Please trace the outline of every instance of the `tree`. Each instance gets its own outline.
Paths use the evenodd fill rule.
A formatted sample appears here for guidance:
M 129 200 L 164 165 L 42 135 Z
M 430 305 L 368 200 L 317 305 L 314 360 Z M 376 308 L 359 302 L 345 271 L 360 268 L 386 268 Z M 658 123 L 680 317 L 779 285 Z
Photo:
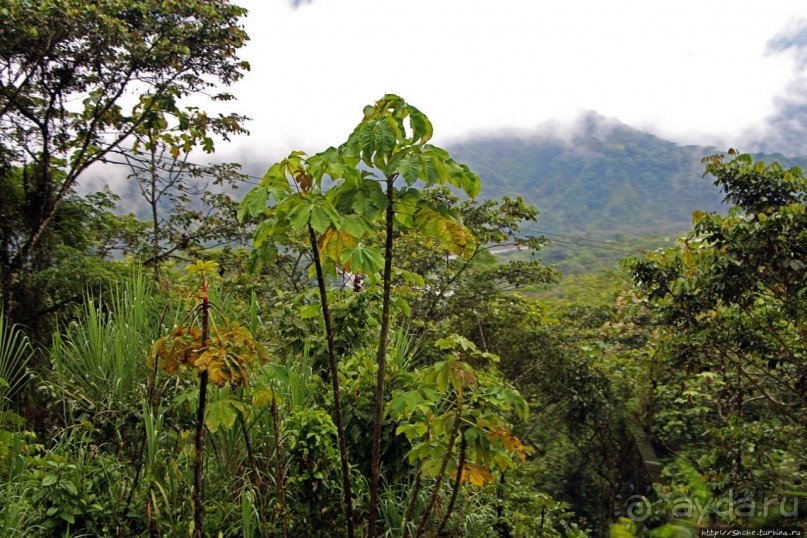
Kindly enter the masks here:
M 518 291 L 526 286 L 546 286 L 558 279 L 556 271 L 535 258 L 502 263 L 488 250 L 491 245 L 517 250 L 534 256 L 547 242 L 546 238 L 524 234 L 521 228 L 524 222 L 536 221 L 538 213 L 535 207 L 527 205 L 521 198 L 503 197 L 501 201 L 468 199 L 461 201 L 443 186 L 424 190 L 423 196 L 433 204 L 448 208 L 457 213 L 475 240 L 469 252 L 464 256 L 457 256 L 452 253 L 450 245 L 446 246 L 415 229 L 407 229 L 396 238 L 398 268 L 423 276 L 424 283 L 415 290 L 406 288 L 406 279 L 401 274 L 396 280 L 395 294 L 405 296 L 411 305 L 412 318 L 427 325 L 447 321 L 465 313 L 473 314 L 485 301 L 501 294 Z
M 805 428 L 807 424 L 807 326 L 807 273 L 804 269 L 807 256 L 807 181 L 798 167 L 786 170 L 777 163 L 754 162 L 751 156 L 730 150 L 728 162 L 720 155 L 705 158 L 706 170 L 725 194 L 725 201 L 733 204 L 726 215 L 696 211 L 693 215 L 694 228 L 675 248 L 628 261 L 635 283 L 666 325 L 660 336 L 657 355 L 668 365 L 658 391 L 657 438 L 671 450 L 680 451 L 696 460 L 696 467 L 719 495 L 728 488 L 753 498 L 797 482 L 803 476 Z
M 428 144 L 433 127 L 425 115 L 396 95 L 385 95 L 382 99 L 364 109 L 364 118 L 342 145 L 309 157 L 298 151 L 271 167 L 259 186 L 248 194 L 243 201 L 241 215 L 259 216 L 265 212 L 270 195 L 276 200 L 275 212 L 255 230 L 255 263 L 278 252 L 274 241 L 286 242 L 291 232 L 307 230 L 315 266 L 327 336 L 345 485 L 345 497 L 349 531 L 352 536 L 352 514 L 346 446 L 341 416 L 337 362 L 324 276 L 340 265 L 345 271 L 372 276 L 381 270 L 382 309 L 376 358 L 378 366 L 375 397 L 372 447 L 368 533 L 375 537 L 380 468 L 380 445 L 383 416 L 385 370 L 392 302 L 393 246 L 396 227 L 414 229 L 448 246 L 455 255 L 469 257 L 476 242 L 454 209 L 425 198 L 415 184 L 420 180 L 427 186 L 451 184 L 473 198 L 479 193 L 479 178 L 465 166 L 452 160 L 446 151 Z M 383 251 L 367 245 L 365 241 L 379 235 L 384 237 Z M 338 182 L 325 193 L 323 187 L 325 177 Z M 406 185 L 396 189 L 396 180 Z
M 227 185 L 234 188 L 243 177 L 239 172 L 240 165 L 223 163 L 204 166 L 189 162 L 190 152 L 199 145 L 207 154 L 214 150 L 213 134 L 228 140 L 231 135 L 246 132 L 242 125 L 245 118 L 235 114 L 214 118 L 195 107 L 180 108 L 173 102 L 169 109 L 154 109 L 133 133 L 132 148 L 116 148 L 113 152 L 120 155 L 130 170 L 129 178 L 136 180 L 141 194 L 149 207 L 151 228 L 147 242 L 150 249 L 141 252 L 142 260 L 153 266 L 155 278 L 159 278 L 160 263 L 177 252 L 211 247 L 211 241 L 226 245 L 230 243 L 244 243 L 249 235 L 241 232 L 236 219 L 235 203 L 226 195 L 217 195 L 209 190 L 210 181 L 215 186 Z M 172 115 L 177 120 L 172 126 L 169 122 Z
M 246 11 L 223 0 L 200 2 L 162 2 L 155 0 L 114 0 L 106 2 L 86 2 L 78 0 L 48 0 L 33 3 L 22 0 L 11 0 L 2 7 L 4 23 L 0 33 L 0 161 L 0 183 L 10 182 L 7 172 L 13 164 L 23 164 L 32 171 L 23 181 L 23 198 L 19 209 L 27 226 L 2 241 L 8 247 L 0 260 L 5 312 L 11 318 L 22 274 L 29 270 L 37 251 L 46 250 L 43 239 L 61 206 L 81 176 L 92 164 L 102 162 L 111 151 L 122 147 L 125 141 L 160 110 L 173 119 L 182 131 L 206 138 L 206 124 L 187 120 L 176 114 L 178 102 L 187 96 L 198 95 L 216 85 L 227 85 L 239 79 L 248 65 L 235 55 L 248 38 L 238 22 Z M 216 94 L 214 99 L 232 99 L 229 94 Z

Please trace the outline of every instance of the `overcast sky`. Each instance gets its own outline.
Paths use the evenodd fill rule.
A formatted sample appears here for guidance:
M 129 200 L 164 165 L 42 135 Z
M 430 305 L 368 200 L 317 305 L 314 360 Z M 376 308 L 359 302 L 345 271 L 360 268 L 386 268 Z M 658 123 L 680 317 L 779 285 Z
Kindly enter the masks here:
M 782 109 L 799 78 L 801 48 L 788 41 L 774 50 L 775 38 L 798 33 L 807 18 L 807 1 L 716 1 L 576 0 L 556 2 L 533 0 L 317 0 L 294 7 L 289 0 L 241 0 L 236 2 L 250 10 L 245 22 L 251 40 L 241 56 L 250 62 L 253 70 L 232 91 L 239 98 L 238 109 L 251 117 L 249 140 L 236 142 L 228 151 L 283 154 L 294 147 L 314 151 L 340 143 L 360 119 L 362 108 L 388 92 L 399 94 L 427 114 L 435 125 L 437 143 L 507 128 L 530 129 L 550 121 L 565 121 L 589 110 L 685 143 L 741 144 L 751 133 L 758 133 Z

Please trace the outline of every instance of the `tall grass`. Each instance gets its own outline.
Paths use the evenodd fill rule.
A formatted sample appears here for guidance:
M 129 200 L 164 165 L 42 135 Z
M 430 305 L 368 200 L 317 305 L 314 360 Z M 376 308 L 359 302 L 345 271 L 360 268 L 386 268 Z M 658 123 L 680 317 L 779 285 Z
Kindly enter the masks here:
M 26 480 L 27 468 L 27 452 L 32 448 L 31 441 L 34 435 L 29 432 L 14 432 L 3 429 L 0 433 L 0 467 L 2 471 L 0 489 L 0 536 L 5 537 L 28 536 L 36 530 L 35 520 L 37 515 L 31 504 L 30 499 L 32 492 L 30 482 Z
M 0 535 L 5 538 L 29 536 L 39 529 L 34 523 L 36 515 L 29 501 L 31 489 L 26 486 L 22 480 L 7 480 L 0 494 L 0 504 L 2 508 L 0 512 Z
M 28 379 L 27 366 L 34 352 L 33 348 L 25 335 L 15 326 L 9 326 L 1 310 L 0 313 L 0 467 L 2 484 L 0 484 L 0 537 L 27 536 L 34 528 L 34 512 L 29 501 L 30 489 L 24 480 L 25 468 L 25 455 L 32 433 L 19 431 L 24 421 L 19 416 L 8 410 L 12 398 Z
M 141 400 L 145 390 L 146 370 L 145 362 L 151 342 L 159 336 L 159 312 L 153 299 L 149 282 L 142 274 L 136 272 L 131 279 L 112 289 L 105 304 L 97 304 L 96 298 L 90 295 L 86 297 L 81 319 L 68 325 L 62 334 L 54 334 L 51 351 L 53 382 L 50 386 L 58 396 L 92 414 L 111 413 L 125 409 L 132 410 L 135 403 Z
M 27 378 L 26 367 L 34 352 L 29 340 L 16 326 L 8 326 L 2 311 L 0 311 L 0 410 L 5 410 L 9 400 L 24 383 Z

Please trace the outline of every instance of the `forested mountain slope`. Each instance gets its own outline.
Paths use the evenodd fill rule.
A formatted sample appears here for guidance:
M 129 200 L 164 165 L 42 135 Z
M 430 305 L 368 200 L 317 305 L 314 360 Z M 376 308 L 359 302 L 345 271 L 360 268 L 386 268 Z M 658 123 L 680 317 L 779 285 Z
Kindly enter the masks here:
M 502 135 L 467 139 L 450 146 L 451 154 L 479 174 L 483 185 L 483 196 L 493 198 L 518 195 L 539 208 L 539 229 L 558 232 L 588 233 L 596 237 L 613 238 L 617 233 L 638 236 L 677 233 L 691 226 L 691 215 L 694 210 L 714 211 L 720 209 L 722 196 L 709 178 L 703 178 L 702 158 L 727 149 L 691 145 L 683 146 L 589 112 L 570 129 L 545 129 L 530 135 Z M 806 159 L 789 159 L 779 155 L 758 155 L 764 161 L 778 160 L 784 164 L 805 166 Z

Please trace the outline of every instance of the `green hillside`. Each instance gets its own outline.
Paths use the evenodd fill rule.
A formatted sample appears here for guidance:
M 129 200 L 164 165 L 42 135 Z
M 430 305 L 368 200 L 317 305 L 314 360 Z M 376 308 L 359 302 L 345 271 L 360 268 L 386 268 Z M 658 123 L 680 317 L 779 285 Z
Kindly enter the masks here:
M 722 197 L 710 181 L 702 178 L 703 168 L 700 158 L 717 152 L 714 148 L 679 145 L 591 113 L 580 120 L 573 135 L 562 138 L 546 133 L 526 137 L 504 136 L 472 139 L 450 146 L 451 153 L 479 174 L 484 185 L 483 196 L 494 197 L 519 195 L 539 208 L 541 229 L 562 232 L 590 232 L 601 238 L 622 232 L 633 236 L 676 233 L 689 227 L 692 210 L 718 210 Z
M 579 296 L 578 287 L 589 294 L 612 288 L 619 261 L 640 250 L 648 251 L 670 246 L 692 226 L 691 217 L 694 210 L 721 211 L 723 195 L 709 177 L 703 177 L 702 158 L 720 152 L 717 148 L 691 145 L 683 146 L 590 112 L 570 129 L 540 132 L 530 136 L 502 135 L 469 139 L 451 146 L 451 153 L 478 173 L 483 181 L 482 197 L 521 196 L 540 211 L 538 222 L 524 226 L 523 232 L 547 236 L 552 242 L 537 255 L 544 263 L 554 266 L 565 276 L 551 291 L 533 288 L 523 290 L 530 296 L 568 298 Z M 787 158 L 780 154 L 760 154 L 755 157 L 766 162 L 777 161 L 786 166 L 806 166 L 807 158 Z M 529 255 L 524 252 L 503 251 L 497 255 L 501 262 L 526 259 Z M 593 300 L 598 304 L 604 296 Z

